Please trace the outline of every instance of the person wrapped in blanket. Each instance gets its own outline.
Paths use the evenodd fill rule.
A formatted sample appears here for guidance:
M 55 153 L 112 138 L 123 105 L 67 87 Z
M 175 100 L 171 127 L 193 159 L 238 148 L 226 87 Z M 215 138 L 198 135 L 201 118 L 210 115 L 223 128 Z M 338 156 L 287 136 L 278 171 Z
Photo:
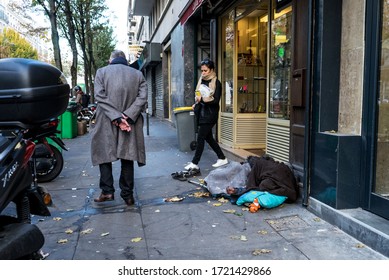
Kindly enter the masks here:
M 255 197 L 260 198 L 260 203 L 261 203 L 261 195 L 265 194 L 270 196 L 262 196 L 266 200 L 262 201 L 266 204 L 268 202 L 270 203 L 267 208 L 271 208 L 278 205 L 283 202 L 294 203 L 298 197 L 298 188 L 295 176 L 289 166 L 281 162 L 276 161 L 269 156 L 265 155 L 260 157 L 252 156 L 248 157 L 247 160 L 251 167 L 251 169 L 247 177 L 246 188 L 230 186 L 226 187 L 226 193 L 236 200 L 236 204 L 240 205 L 246 202 L 252 202 Z

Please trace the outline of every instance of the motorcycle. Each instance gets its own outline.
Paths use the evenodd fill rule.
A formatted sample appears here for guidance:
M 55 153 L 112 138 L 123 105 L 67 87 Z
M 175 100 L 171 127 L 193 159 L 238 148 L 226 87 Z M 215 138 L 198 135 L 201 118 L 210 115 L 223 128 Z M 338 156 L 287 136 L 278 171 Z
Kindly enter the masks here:
M 59 122 L 59 118 L 54 118 L 49 121 L 32 127 L 26 131 L 24 138 L 28 139 L 36 143 L 35 151 L 33 157 L 35 161 L 36 177 L 37 182 L 41 183 L 51 181 L 58 177 L 58 176 L 62 171 L 64 163 L 63 157 L 61 151 L 54 145 L 48 142 L 48 138 L 49 139 L 63 150 L 68 150 L 64 142 L 56 135 L 61 132 L 57 130 Z
M 38 227 L 31 223 L 31 215 L 46 216 L 51 216 L 48 206 L 52 203 L 50 194 L 44 188 L 39 186 L 37 181 L 39 154 L 34 149 L 53 135 L 52 119 L 56 118 L 65 112 L 68 107 L 70 87 L 61 71 L 52 65 L 38 60 L 19 58 L 2 58 L 0 62 L 0 259 L 44 259 L 41 250 L 44 244 L 44 236 Z
M 0 259 L 6 259 L 10 260 L 21 259 L 41 259 L 44 257 L 41 249 L 44 244 L 44 237 L 39 228 L 35 225 L 31 224 L 31 215 L 47 216 L 51 216 L 48 206 L 52 203 L 50 194 L 43 188 L 36 185 L 38 184 L 32 184 L 34 176 L 32 168 L 35 143 L 24 138 L 24 129 L 11 128 L 0 128 L 0 214 Z M 14 207 L 10 206 L 11 201 L 14 203 Z M 7 214 L 2 213 L 6 208 Z

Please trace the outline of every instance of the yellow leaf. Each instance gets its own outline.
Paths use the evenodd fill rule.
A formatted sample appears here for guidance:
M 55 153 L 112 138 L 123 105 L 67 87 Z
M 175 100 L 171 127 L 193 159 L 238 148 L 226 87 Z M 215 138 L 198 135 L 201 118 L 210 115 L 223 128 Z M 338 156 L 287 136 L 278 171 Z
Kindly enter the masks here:
M 256 256 L 258 255 L 270 253 L 272 252 L 272 250 L 266 249 L 256 249 L 251 253 Z
M 68 242 L 68 239 L 61 239 L 56 242 L 59 244 L 64 244 Z
M 226 210 L 223 210 L 224 213 L 228 213 L 233 214 L 237 211 L 236 210 L 230 209 Z
M 83 234 L 88 234 L 92 232 L 94 230 L 91 228 L 84 230 L 79 233 Z
M 185 198 L 180 198 L 176 196 L 175 197 L 167 198 L 166 197 L 165 202 L 179 202 L 183 200 Z
M 214 203 L 213 206 L 217 207 L 222 205 L 222 203 Z
M 55 221 L 59 221 L 63 219 L 60 217 L 54 217 L 53 220 Z
M 356 248 L 364 248 L 365 246 L 365 245 L 361 243 L 357 243 L 356 246 Z
M 65 230 L 65 233 L 68 234 L 72 234 L 73 232 L 73 230 L 72 229 L 69 229 Z
M 265 230 L 262 230 L 258 231 L 258 234 L 266 235 L 268 232 Z
M 135 238 L 131 239 L 131 242 L 139 242 L 143 239 L 140 237 Z
M 227 203 L 228 201 L 228 200 L 222 197 L 223 198 L 221 198 L 217 200 L 221 203 Z

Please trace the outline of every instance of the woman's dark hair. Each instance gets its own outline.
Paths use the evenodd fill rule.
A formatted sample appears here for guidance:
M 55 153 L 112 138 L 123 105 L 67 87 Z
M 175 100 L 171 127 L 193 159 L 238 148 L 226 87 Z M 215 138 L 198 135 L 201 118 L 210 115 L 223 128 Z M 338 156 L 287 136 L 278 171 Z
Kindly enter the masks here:
M 208 67 L 210 69 L 215 69 L 215 65 L 213 61 L 212 61 L 207 58 L 207 59 L 202 60 L 200 64 L 200 67 L 204 65 Z

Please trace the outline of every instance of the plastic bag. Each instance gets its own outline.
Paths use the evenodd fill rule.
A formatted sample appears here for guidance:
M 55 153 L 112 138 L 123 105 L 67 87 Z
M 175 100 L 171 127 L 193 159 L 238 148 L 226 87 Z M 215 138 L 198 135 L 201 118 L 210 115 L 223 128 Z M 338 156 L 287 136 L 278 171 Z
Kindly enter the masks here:
M 213 195 L 226 194 L 226 187 L 231 186 L 238 188 L 245 188 L 247 180 L 247 176 L 251 169 L 250 165 L 247 163 L 242 164 L 237 162 L 232 161 L 227 164 L 211 171 L 204 179 L 207 188 L 209 192 Z
M 287 198 L 286 196 L 281 196 L 272 194 L 267 192 L 257 191 L 250 191 L 240 196 L 236 202 L 237 205 L 242 205 L 246 203 L 252 203 L 256 197 L 261 207 L 266 208 L 273 208 L 278 206 L 285 202 Z

